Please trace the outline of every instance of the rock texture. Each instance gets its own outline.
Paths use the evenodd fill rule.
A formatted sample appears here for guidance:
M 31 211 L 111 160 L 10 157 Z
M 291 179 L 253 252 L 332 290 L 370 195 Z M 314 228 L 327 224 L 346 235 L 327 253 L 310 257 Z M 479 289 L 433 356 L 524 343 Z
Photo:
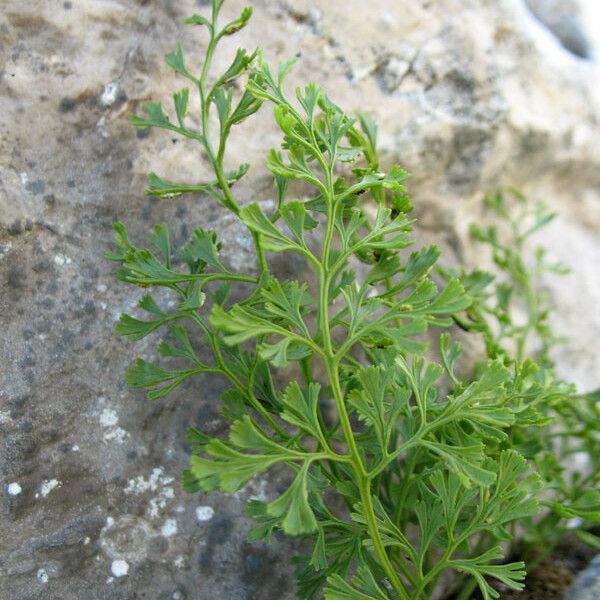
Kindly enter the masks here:
M 243 509 L 250 496 L 268 497 L 276 491 L 277 479 L 258 479 L 236 496 L 185 496 L 177 475 L 186 462 L 184 431 L 191 423 L 211 432 L 221 431 L 217 401 L 224 384 L 216 379 L 195 380 L 168 399 L 152 404 L 125 387 L 122 373 L 135 354 L 151 355 L 154 345 L 130 344 L 111 333 L 116 318 L 140 299 L 137 291 L 116 282 L 103 255 L 112 242 L 111 222 L 122 219 L 139 240 L 155 222 L 168 221 L 176 243 L 183 241 L 193 225 L 221 230 L 229 261 L 239 269 L 253 264 L 235 223 L 203 196 L 158 203 L 142 195 L 146 172 L 153 168 L 167 178 L 200 180 L 206 168 L 195 148 L 162 132 L 136 133 L 126 120 L 145 98 L 165 99 L 181 85 L 161 62 L 180 37 L 190 56 L 198 57 L 205 41 L 199 31 L 179 26 L 180 18 L 205 8 L 206 1 L 128 0 L 4 0 L 0 17 L 0 385 L 0 507 L 0 599 L 180 599 L 267 600 L 294 597 L 287 558 L 297 549 L 290 540 L 252 546 L 243 541 L 250 524 Z M 326 86 L 335 100 L 349 109 L 369 109 L 380 123 L 380 138 L 387 162 L 399 161 L 413 173 L 411 185 L 424 241 L 441 243 L 448 262 L 481 260 L 465 234 L 468 222 L 479 217 L 482 191 L 507 185 L 518 186 L 533 197 L 546 199 L 561 215 L 542 240 L 552 255 L 574 268 L 572 276 L 547 282 L 559 307 L 556 327 L 571 340 L 557 352 L 561 373 L 587 390 L 599 386 L 600 283 L 600 68 L 588 52 L 565 42 L 543 15 L 541 0 L 454 0 L 369 3 L 357 1 L 255 0 L 252 24 L 229 45 L 263 46 L 271 61 L 300 56 L 291 81 L 301 85 L 313 79 Z M 230 155 L 231 165 L 250 161 L 253 169 L 239 189 L 243 198 L 270 199 L 272 182 L 262 164 L 264 152 L 279 140 L 267 111 L 239 132 Z M 224 13 L 236 15 L 246 2 L 227 0 Z M 594 47 L 574 19 L 575 37 Z
M 596 600 L 600 595 L 600 555 L 598 555 L 589 565 L 586 569 L 579 574 L 566 596 L 566 600 Z

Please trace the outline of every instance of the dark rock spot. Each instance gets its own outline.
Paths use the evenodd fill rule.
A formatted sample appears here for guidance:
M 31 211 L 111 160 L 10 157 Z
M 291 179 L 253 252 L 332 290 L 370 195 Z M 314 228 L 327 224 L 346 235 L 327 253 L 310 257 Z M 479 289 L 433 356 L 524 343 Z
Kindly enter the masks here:
M 38 261 L 33 265 L 33 270 L 36 272 L 42 272 L 47 270 L 50 266 L 52 262 L 52 258 L 51 257 L 47 255 Z
M 57 293 L 59 288 L 58 289 L 58 285 L 54 280 L 53 282 L 49 284 L 46 288 L 46 293 L 53 295 Z
M 279 571 L 277 563 L 279 559 L 277 554 L 271 550 L 264 544 L 249 544 L 245 543 L 242 549 L 241 556 L 242 560 L 243 578 L 247 585 L 252 590 L 248 597 L 253 598 L 261 598 L 282 597 L 289 589 L 289 578 L 282 574 L 278 576 L 273 575 Z
M 39 306 L 44 308 L 49 309 L 53 308 L 55 303 L 53 299 L 49 297 L 46 297 L 39 302 Z
M 22 361 L 21 362 L 21 366 L 24 368 L 32 367 L 36 365 L 36 360 L 34 356 L 32 355 L 26 355 Z
M 20 219 L 16 219 L 12 224 L 8 226 L 7 230 L 9 234 L 13 235 L 17 235 L 23 232 L 23 225 Z
M 149 544 L 149 555 L 152 557 L 161 558 L 167 551 L 169 547 L 169 543 L 167 539 L 161 535 L 150 538 Z
M 16 265 L 13 265 L 9 270 L 6 277 L 6 281 L 8 285 L 11 289 L 18 290 L 25 288 L 25 281 L 26 277 L 23 269 Z
M 25 421 L 21 424 L 20 428 L 20 431 L 24 433 L 31 433 L 33 430 L 33 423 L 30 421 Z
M 59 111 L 63 113 L 69 112 L 73 110 L 76 106 L 76 100 L 72 98 L 68 97 L 64 97 L 66 98 L 61 99 L 59 106 Z
M 48 333 L 51 329 L 51 323 L 48 319 L 42 318 L 35 321 L 35 328 L 37 333 Z
M 26 190 L 36 195 L 44 193 L 45 189 L 45 182 L 41 180 L 36 180 L 26 184 Z
M 260 571 L 263 565 L 263 559 L 258 553 L 254 552 L 249 554 L 245 557 L 244 562 L 245 572 L 252 575 Z
M 233 524 L 231 518 L 227 515 L 217 515 L 211 521 L 207 540 L 206 549 L 201 553 L 199 561 L 200 563 L 200 567 L 204 569 L 210 567 L 213 561 L 214 547 L 226 543 L 233 528 Z
M 151 133 L 152 129 L 153 128 L 147 127 L 145 128 L 138 128 L 136 132 L 136 137 L 139 139 L 144 139 L 149 137 Z
M 446 179 L 454 188 L 465 192 L 476 187 L 479 183 L 482 168 L 486 154 L 490 151 L 493 141 L 489 132 L 482 130 L 465 128 L 457 131 L 452 141 L 451 161 L 446 170 Z

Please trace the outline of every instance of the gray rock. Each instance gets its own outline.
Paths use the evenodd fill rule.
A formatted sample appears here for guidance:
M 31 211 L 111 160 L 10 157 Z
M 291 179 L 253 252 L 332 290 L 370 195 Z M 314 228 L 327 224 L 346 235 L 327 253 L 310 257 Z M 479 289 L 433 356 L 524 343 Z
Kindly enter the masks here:
M 577 0 L 526 0 L 527 5 L 535 16 L 556 36 L 564 48 L 581 58 L 590 58 L 590 44 L 581 13 L 581 2 Z
M 224 257 L 235 269 L 252 269 L 254 262 L 248 242 L 233 219 L 203 196 L 156 203 L 142 195 L 147 171 L 154 169 L 167 178 L 198 181 L 208 174 L 198 149 L 161 131 L 135 132 L 126 119 L 147 98 L 166 100 L 184 84 L 165 68 L 162 58 L 180 38 L 191 57 L 199 56 L 205 40 L 198 29 L 180 26 L 181 18 L 199 10 L 196 0 L 181 2 L 128 0 L 85 3 L 5 0 L 0 15 L 0 520 L 0 598 L 15 600 L 171 599 L 284 600 L 295 596 L 288 558 L 299 549 L 293 540 L 276 539 L 269 545 L 248 545 L 244 538 L 252 523 L 244 515 L 247 498 L 276 494 L 277 476 L 260 477 L 238 495 L 184 495 L 178 477 L 188 458 L 183 433 L 190 424 L 215 433 L 224 429 L 217 408 L 224 381 L 206 378 L 194 380 L 163 401 L 149 404 L 141 393 L 128 390 L 122 378 L 127 364 L 140 354 L 151 357 L 157 339 L 135 344 L 116 337 L 112 330 L 119 313 L 133 309 L 142 292 L 117 282 L 103 254 L 112 244 L 111 222 L 124 220 L 135 239 L 142 240 L 154 222 L 169 222 L 175 244 L 182 243 L 195 225 L 218 230 L 225 244 Z M 574 56 L 549 35 L 520 0 L 413 2 L 380 1 L 376 12 L 371 2 L 293 2 L 256 1 L 253 21 L 234 43 L 264 46 L 267 58 L 274 61 L 301 53 L 290 86 L 316 80 L 345 108 L 370 110 L 379 122 L 385 165 L 398 160 L 414 174 L 410 187 L 419 215 L 423 242 L 440 242 L 449 260 L 479 264 L 479 250 L 466 239 L 466 224 L 478 214 L 483 190 L 512 184 L 551 202 L 561 215 L 545 239 L 552 255 L 575 268 L 568 284 L 548 282 L 561 313 L 556 326 L 573 340 L 557 354 L 560 372 L 588 389 L 599 385 L 600 356 L 595 350 L 600 333 L 599 219 L 600 179 L 598 65 Z M 232 166 L 251 161 L 252 170 L 238 188 L 241 199 L 272 199 L 272 182 L 263 164 L 265 151 L 280 139 L 268 109 L 239 129 L 228 158 Z M 227 0 L 226 15 L 238 14 L 247 1 Z M 211 506 L 215 515 L 200 522 L 196 507 Z M 291 263 L 279 266 L 296 273 L 303 265 Z
M 600 555 L 597 555 L 592 561 L 585 570 L 578 574 L 573 584 L 567 594 L 565 600 L 597 600 L 600 596 Z

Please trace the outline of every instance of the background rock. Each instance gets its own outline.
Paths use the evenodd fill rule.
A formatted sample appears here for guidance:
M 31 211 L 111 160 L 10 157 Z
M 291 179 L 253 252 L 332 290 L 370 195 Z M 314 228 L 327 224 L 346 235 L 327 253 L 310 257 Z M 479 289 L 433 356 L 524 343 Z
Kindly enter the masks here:
M 589 565 L 586 569 L 579 574 L 566 596 L 566 600 L 594 600 L 600 597 L 600 555 L 598 555 Z
M 184 431 L 191 423 L 214 433 L 221 431 L 217 400 L 225 385 L 216 379 L 193 380 L 168 399 L 152 404 L 125 387 L 122 374 L 132 357 L 154 353 L 154 340 L 137 345 L 115 337 L 111 328 L 121 312 L 133 309 L 141 293 L 115 281 L 103 254 L 111 245 L 113 220 L 124 220 L 137 240 L 156 222 L 168 222 L 177 245 L 198 225 L 222 231 L 227 259 L 237 268 L 251 268 L 253 260 L 235 223 L 204 196 L 157 203 L 143 196 L 145 175 L 151 168 L 173 179 L 201 180 L 207 169 L 195 147 L 158 130 L 146 135 L 131 128 L 126 117 L 147 98 L 166 100 L 181 84 L 161 61 L 179 37 L 192 61 L 202 55 L 202 32 L 179 25 L 180 18 L 205 8 L 206 2 L 155 0 L 4 1 L 0 19 L 0 357 L 1 502 L 0 599 L 201 599 L 253 600 L 294 597 L 287 558 L 297 549 L 291 540 L 252 546 L 243 541 L 250 525 L 243 513 L 248 497 L 275 495 L 278 478 L 257 480 L 237 496 L 185 496 L 177 478 L 186 461 Z M 414 174 L 409 186 L 419 215 L 421 241 L 440 243 L 448 263 L 480 263 L 479 249 L 466 239 L 467 224 L 481 215 L 482 192 L 511 184 L 557 209 L 561 216 L 540 238 L 552 256 L 574 268 L 572 276 L 547 282 L 560 309 L 555 318 L 557 329 L 571 340 L 556 352 L 560 373 L 587 390 L 599 386 L 600 287 L 600 147 L 600 69 L 590 48 L 598 47 L 588 32 L 580 34 L 589 51 L 570 43 L 547 19 L 550 2 L 511 0 L 380 1 L 377 6 L 355 0 L 343 2 L 255 0 L 252 24 L 226 45 L 262 46 L 271 62 L 299 55 L 290 83 L 303 84 L 315 79 L 345 108 L 370 110 L 380 123 L 380 141 L 387 163 L 398 161 Z M 250 161 L 253 169 L 239 188 L 241 198 L 267 200 L 272 196 L 271 181 L 263 164 L 264 152 L 279 140 L 268 109 L 238 131 L 230 153 L 231 166 Z M 246 2 L 227 0 L 224 13 L 236 16 Z

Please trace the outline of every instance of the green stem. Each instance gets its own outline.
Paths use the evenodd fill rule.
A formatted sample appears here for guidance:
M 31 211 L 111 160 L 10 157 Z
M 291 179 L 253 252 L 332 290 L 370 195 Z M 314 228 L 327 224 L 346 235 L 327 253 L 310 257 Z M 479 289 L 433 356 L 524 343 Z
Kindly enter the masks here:
M 218 184 L 231 210 L 238 217 L 240 213 L 240 207 L 233 194 L 224 172 L 223 161 L 224 156 L 225 142 L 228 132 L 224 132 L 220 140 L 218 151 L 216 156 L 210 140 L 209 121 L 210 105 L 211 101 L 207 96 L 206 84 L 215 49 L 220 38 L 216 33 L 218 13 L 221 5 L 217 3 L 213 5 L 209 44 L 207 48 L 204 63 L 198 85 L 200 96 L 203 140 L 201 140 L 215 173 Z M 252 232 L 253 241 L 257 257 L 259 274 L 269 270 L 265 252 L 262 246 L 259 234 Z
M 375 552 L 386 575 L 401 600 L 409 600 L 408 592 L 397 573 L 388 555 L 379 531 L 373 506 L 370 486 L 371 482 L 357 447 L 339 378 L 339 362 L 336 358 L 332 342 L 329 321 L 329 296 L 330 274 L 328 268 L 330 251 L 333 238 L 336 206 L 334 202 L 333 177 L 331 166 L 328 165 L 326 172 L 328 193 L 328 214 L 327 227 L 324 240 L 320 273 L 319 328 L 324 348 L 323 356 L 349 455 L 350 462 L 353 467 L 358 485 L 364 513 L 370 537 L 373 543 Z

